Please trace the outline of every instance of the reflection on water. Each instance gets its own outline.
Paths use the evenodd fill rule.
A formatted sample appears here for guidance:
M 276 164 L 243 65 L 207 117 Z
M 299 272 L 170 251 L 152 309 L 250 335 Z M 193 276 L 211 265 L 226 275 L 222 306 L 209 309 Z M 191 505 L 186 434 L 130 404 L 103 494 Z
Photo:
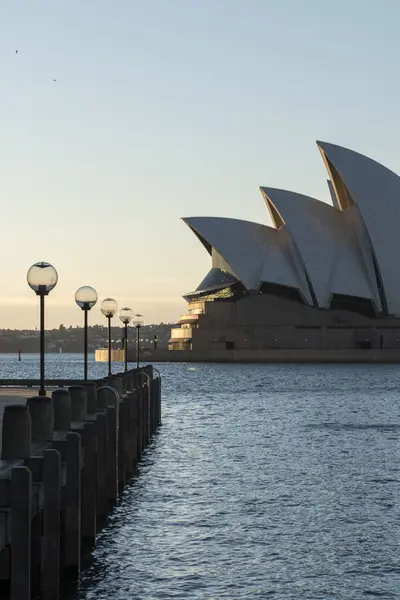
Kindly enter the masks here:
M 170 365 L 158 365 L 163 375 L 164 412 L 162 428 L 141 463 L 137 479 L 127 487 L 106 528 L 100 534 L 91 564 L 84 573 L 75 600 L 249 599 L 310 600 L 357 600 L 370 597 L 400 599 L 399 533 L 400 428 L 400 370 L 398 366 L 317 365 Z M 51 369 L 76 376 L 80 357 L 63 357 L 63 367 L 55 357 Z M 93 369 L 106 370 L 106 366 L 92 365 Z
M 0 354 L 0 378 L 33 379 L 39 379 L 39 354 L 22 354 L 21 361 L 18 361 L 18 354 Z M 83 377 L 83 354 L 54 354 L 46 354 L 45 360 L 46 366 L 46 377 L 50 378 L 78 378 Z M 90 353 L 88 359 L 89 378 L 101 378 L 107 375 L 108 370 L 107 363 L 96 362 L 94 354 Z M 123 370 L 123 363 L 114 363 L 112 371 L 119 372 Z

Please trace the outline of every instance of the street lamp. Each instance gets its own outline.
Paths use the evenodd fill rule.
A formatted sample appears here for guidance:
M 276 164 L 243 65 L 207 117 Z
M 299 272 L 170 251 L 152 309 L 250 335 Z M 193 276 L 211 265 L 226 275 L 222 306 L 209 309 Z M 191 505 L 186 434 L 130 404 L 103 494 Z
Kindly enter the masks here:
M 132 320 L 133 326 L 136 327 L 137 334 L 136 339 L 136 353 L 137 365 L 137 369 L 139 369 L 139 358 L 140 350 L 139 339 L 140 329 L 143 325 L 144 324 L 144 320 L 143 315 L 139 314 L 135 314 Z
M 45 341 L 44 337 L 45 333 L 44 314 L 45 297 L 56 285 L 58 281 L 58 275 L 56 269 L 50 264 L 46 262 L 38 262 L 31 266 L 27 274 L 27 282 L 30 287 L 40 298 L 40 384 L 39 395 L 45 397 L 46 393 L 44 385 L 45 369 Z
M 108 320 L 108 376 L 112 376 L 111 367 L 111 319 L 116 313 L 118 308 L 117 303 L 113 298 L 107 298 L 102 301 L 101 306 L 101 311 Z
M 133 316 L 133 311 L 127 307 L 123 307 L 119 312 L 119 317 L 124 325 L 124 353 L 125 369 L 126 373 L 128 369 L 128 362 L 127 358 L 128 348 L 128 325 L 131 320 Z
M 84 311 L 84 380 L 87 381 L 88 369 L 88 312 L 97 302 L 98 297 L 97 293 L 95 289 L 89 286 L 82 286 L 76 291 L 75 296 L 75 301 L 78 306 Z

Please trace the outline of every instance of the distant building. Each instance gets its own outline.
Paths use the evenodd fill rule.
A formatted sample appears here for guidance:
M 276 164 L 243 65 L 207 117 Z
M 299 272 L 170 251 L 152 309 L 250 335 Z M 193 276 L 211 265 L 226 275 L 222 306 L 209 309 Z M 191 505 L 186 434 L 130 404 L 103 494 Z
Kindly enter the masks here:
M 246 349 L 340 349 L 373 348 L 392 349 L 400 348 L 400 177 L 373 160 L 346 148 L 323 142 L 316 142 L 328 172 L 332 205 L 294 192 L 266 187 L 260 188 L 273 222 L 273 227 L 230 218 L 198 217 L 184 219 L 211 256 L 211 269 L 195 291 L 187 294 L 188 310 L 171 333 L 169 350 Z

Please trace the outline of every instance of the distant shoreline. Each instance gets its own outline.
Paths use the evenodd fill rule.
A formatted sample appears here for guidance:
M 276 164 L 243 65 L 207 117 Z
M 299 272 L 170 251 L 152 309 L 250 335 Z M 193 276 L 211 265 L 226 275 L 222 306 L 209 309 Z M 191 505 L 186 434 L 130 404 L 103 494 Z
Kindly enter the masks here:
M 54 351 L 46 351 L 46 356 L 49 355 L 59 355 L 61 356 L 65 354 L 83 354 L 83 352 L 65 351 L 62 352 L 62 353 Z M 39 355 L 39 351 L 21 351 L 21 357 L 28 355 Z M 6 351 L 2 351 L 4 352 L 0 352 L 0 356 L 3 355 L 14 355 L 18 358 L 18 351 L 12 351 L 14 352 Z M 88 354 L 90 355 L 94 355 L 96 351 L 89 351 Z

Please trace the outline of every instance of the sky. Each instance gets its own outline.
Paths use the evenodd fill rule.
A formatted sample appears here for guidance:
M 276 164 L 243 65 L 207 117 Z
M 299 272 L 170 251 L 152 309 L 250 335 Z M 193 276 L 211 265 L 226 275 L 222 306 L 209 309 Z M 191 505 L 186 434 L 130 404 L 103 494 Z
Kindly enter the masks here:
M 74 291 L 83 284 L 95 287 L 101 299 L 109 296 L 143 314 L 147 323 L 173 322 L 186 310 L 182 294 L 194 290 L 210 269 L 210 256 L 180 218 L 187 216 L 226 216 L 271 224 L 259 188 L 262 184 L 300 192 L 329 202 L 325 169 L 314 141 L 318 139 L 350 147 L 400 172 L 400 85 L 399 70 L 400 48 L 400 3 L 396 0 L 369 3 L 364 0 L 145 0 L 0 0 L 0 183 L 2 256 L 0 276 L 0 327 L 33 328 L 38 325 L 38 300 L 26 284 L 26 271 L 35 261 L 50 261 L 58 270 L 59 282 L 46 301 L 47 327 L 81 325 L 83 315 L 74 302 Z M 97 305 L 90 314 L 91 323 L 106 323 Z

